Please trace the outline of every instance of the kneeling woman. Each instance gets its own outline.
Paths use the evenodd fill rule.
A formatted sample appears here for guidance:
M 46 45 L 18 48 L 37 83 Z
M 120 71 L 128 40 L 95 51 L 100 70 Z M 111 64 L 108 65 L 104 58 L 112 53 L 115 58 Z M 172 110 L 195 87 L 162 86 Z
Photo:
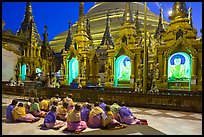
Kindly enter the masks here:
M 95 102 L 94 105 L 93 109 L 91 110 L 89 114 L 89 118 L 87 123 L 88 127 L 93 128 L 101 128 L 102 126 L 102 115 L 101 117 L 102 113 L 104 113 L 103 109 L 99 107 L 99 102 Z
M 146 119 L 139 119 L 134 116 L 133 115 L 129 108 L 125 106 L 125 104 L 126 103 L 122 102 L 122 107 L 120 108 L 118 114 L 119 112 L 120 118 L 120 122 L 123 123 L 130 125 L 135 124 L 149 125 L 148 124 Z
M 113 113 L 112 113 L 109 105 L 106 105 L 105 107 L 105 111 L 102 115 L 102 129 L 110 129 L 119 128 L 123 128 L 128 127 L 124 124 L 122 124 L 115 119 L 114 120 L 114 116 Z
M 50 111 L 46 114 L 43 125 L 41 126 L 46 127 L 52 129 L 59 129 L 65 125 L 66 124 L 62 121 L 60 121 L 56 120 L 56 111 L 57 107 L 56 106 L 52 106 Z
M 80 112 L 81 106 L 78 104 L 77 103 L 74 107 L 74 109 L 73 109 L 68 112 L 67 121 L 67 130 L 68 130 L 75 133 L 79 133 L 87 128 L 87 126 L 86 122 L 81 120 L 81 117 Z
M 37 102 L 39 102 L 37 98 L 34 98 L 34 100 L 31 104 L 29 111 L 30 113 L 37 117 L 43 117 L 47 114 L 45 113 L 47 112 L 40 110 L 39 103 Z
M 40 120 L 40 118 L 35 117 L 31 114 L 30 113 L 26 114 L 26 110 L 24 106 L 23 107 L 23 103 L 19 103 L 17 107 L 15 108 L 14 109 L 12 112 L 13 117 L 15 121 L 26 122 L 34 122 Z

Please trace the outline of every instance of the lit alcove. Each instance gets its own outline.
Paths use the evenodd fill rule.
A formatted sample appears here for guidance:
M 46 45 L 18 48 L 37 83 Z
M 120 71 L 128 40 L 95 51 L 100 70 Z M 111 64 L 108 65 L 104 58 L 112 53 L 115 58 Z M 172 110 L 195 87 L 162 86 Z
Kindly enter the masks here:
M 22 81 L 25 81 L 26 77 L 26 64 L 23 64 L 21 70 L 22 74 L 21 72 L 21 77 Z
M 168 78 L 169 88 L 172 89 L 190 89 L 191 73 L 191 59 L 189 55 L 184 52 L 178 52 L 171 55 L 168 60 Z
M 71 81 L 72 82 L 77 78 L 78 74 L 78 60 L 76 58 L 72 58 L 69 62 L 69 78 L 68 83 L 70 86 Z
M 121 86 L 122 87 L 129 86 L 130 82 L 131 68 L 131 61 L 129 57 L 124 55 L 122 55 L 118 57 L 115 61 L 115 72 L 114 83 L 115 87 Z

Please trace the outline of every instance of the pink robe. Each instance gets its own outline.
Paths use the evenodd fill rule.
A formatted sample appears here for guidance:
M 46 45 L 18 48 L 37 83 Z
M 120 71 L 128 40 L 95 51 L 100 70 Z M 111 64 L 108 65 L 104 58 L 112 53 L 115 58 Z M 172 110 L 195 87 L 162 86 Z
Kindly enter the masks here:
M 70 131 L 75 131 L 80 132 L 86 129 L 87 127 L 87 125 L 85 121 L 80 121 L 76 122 L 67 122 L 67 129 Z
M 101 114 L 98 114 L 93 117 L 88 119 L 88 124 L 87 122 L 88 127 L 93 128 L 101 128 L 102 126 L 102 121 Z
M 72 132 L 80 132 L 86 129 L 87 127 L 87 126 L 86 122 L 81 120 L 81 118 L 80 111 L 75 111 L 77 110 L 73 109 L 68 112 L 67 121 L 67 129 Z
M 98 106 L 96 107 L 95 107 L 90 111 L 89 115 L 88 124 L 87 122 L 88 127 L 93 128 L 101 128 L 102 126 L 102 118 L 101 114 L 104 112 L 103 109 Z

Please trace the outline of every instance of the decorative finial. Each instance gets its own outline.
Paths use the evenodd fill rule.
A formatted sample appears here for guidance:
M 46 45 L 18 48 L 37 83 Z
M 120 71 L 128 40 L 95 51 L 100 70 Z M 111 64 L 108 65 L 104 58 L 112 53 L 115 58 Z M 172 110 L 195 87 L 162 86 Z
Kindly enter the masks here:
M 163 22 L 163 10 L 160 6 L 160 8 L 159 21 L 158 26 L 154 35 L 154 39 L 155 38 L 158 40 L 159 37 L 162 31 L 163 33 L 165 30 Z
M 69 28 L 66 40 L 65 45 L 65 51 L 69 51 L 67 50 L 71 47 L 70 46 L 72 43 L 71 30 L 70 31 L 71 25 L 71 21 L 69 21 L 68 25 L 69 23 Z
M 68 22 L 69 26 L 69 31 L 71 27 L 71 25 L 72 22 L 71 21 Z
M 111 34 L 110 33 L 110 24 L 109 13 L 109 9 L 107 12 L 106 27 L 102 40 L 100 45 L 109 45 L 109 47 L 112 47 L 110 48 L 114 47 L 114 45 Z M 99 45 L 98 50 L 100 47 Z
M 191 3 L 188 9 L 188 15 L 189 23 L 193 28 L 192 17 L 192 10 Z
M 83 31 L 85 31 L 84 22 L 84 2 L 80 2 L 79 11 L 79 19 L 77 25 L 77 33 L 79 33 Z
M 186 18 L 187 16 L 187 11 L 185 2 L 175 2 L 173 6 L 172 13 L 169 17 L 170 21 L 171 20 L 178 18 Z
M 130 2 L 126 2 L 125 7 L 125 11 L 123 15 L 123 18 L 124 22 L 134 22 L 134 20 L 132 12 L 130 6 Z
M 26 5 L 26 12 L 32 14 L 32 7 L 30 2 L 27 2 Z
M 80 2 L 79 15 L 79 17 L 83 17 L 84 15 L 84 2 Z

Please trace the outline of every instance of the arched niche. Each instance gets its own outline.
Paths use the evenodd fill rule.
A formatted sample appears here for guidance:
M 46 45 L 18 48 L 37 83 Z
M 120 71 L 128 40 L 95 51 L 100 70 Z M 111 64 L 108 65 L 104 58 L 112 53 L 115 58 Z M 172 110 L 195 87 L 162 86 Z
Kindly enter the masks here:
M 130 82 L 131 68 L 131 60 L 128 56 L 124 55 L 119 56 L 115 61 L 114 78 L 114 86 L 116 87 L 121 86 L 125 87 L 123 86 L 129 86 Z

